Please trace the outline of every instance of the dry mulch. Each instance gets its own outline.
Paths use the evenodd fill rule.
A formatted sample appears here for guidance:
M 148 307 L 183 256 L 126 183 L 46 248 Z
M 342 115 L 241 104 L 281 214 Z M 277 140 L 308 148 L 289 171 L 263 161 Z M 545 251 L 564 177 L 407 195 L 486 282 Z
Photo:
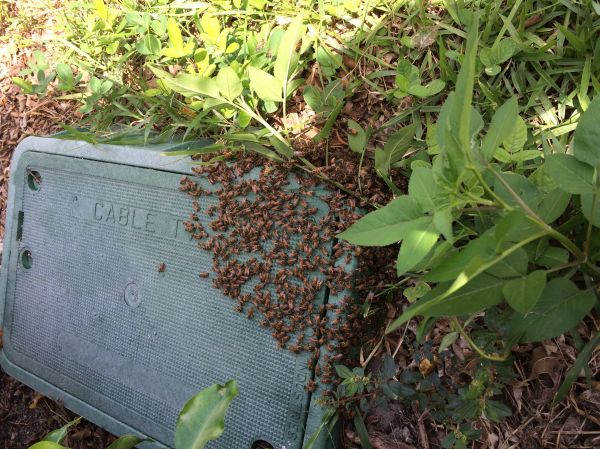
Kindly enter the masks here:
M 35 49 L 43 50 L 42 46 L 19 47 L 14 39 L 4 39 L 3 33 L 8 24 L 0 22 L 0 260 L 1 260 L 8 188 L 10 159 L 13 151 L 20 141 L 31 135 L 45 136 L 61 130 L 59 123 L 70 123 L 76 114 L 77 105 L 64 101 L 58 101 L 51 97 L 40 99 L 22 94 L 17 86 L 12 84 L 11 77 L 18 76 L 20 71 L 26 68 L 26 62 L 32 58 L 32 54 Z M 9 376 L 0 369 L 0 449 L 24 449 L 43 438 L 47 434 L 77 417 L 59 403 L 44 397 Z M 113 437 L 105 431 L 86 421 L 82 421 L 74 428 L 64 443 L 69 447 L 75 449 L 104 449 Z M 20 34 L 22 39 L 27 38 L 34 42 L 43 42 L 45 38 L 43 31 L 34 31 L 27 35 Z M 50 29 L 49 23 L 42 23 L 38 30 Z M 46 16 L 34 16 L 33 21 L 44 20 Z M 17 8 L 13 3 L 7 8 Z
M 49 432 L 62 426 L 78 417 L 64 408 L 61 404 L 44 397 L 0 371 L 0 449 L 24 449 L 40 440 Z M 86 421 L 82 421 L 71 429 L 63 444 L 71 449 L 92 449 L 105 448 L 114 438 L 104 430 Z

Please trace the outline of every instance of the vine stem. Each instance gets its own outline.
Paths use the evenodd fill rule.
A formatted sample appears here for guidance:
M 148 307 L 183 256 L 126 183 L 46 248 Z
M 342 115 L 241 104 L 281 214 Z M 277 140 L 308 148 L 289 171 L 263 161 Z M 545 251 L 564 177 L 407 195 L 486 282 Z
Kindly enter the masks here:
M 500 207 L 510 211 L 514 209 L 507 203 L 494 192 L 483 178 L 480 172 L 474 166 L 469 166 L 468 169 L 473 172 L 485 191 L 487 191 L 490 196 L 502 206 Z
M 549 236 L 557 240 L 576 257 L 582 262 L 586 262 L 586 256 L 570 239 L 549 225 L 536 214 L 522 199 L 502 177 L 494 170 L 490 168 L 493 175 L 500 181 L 526 214 L 530 220 L 547 232 Z M 515 209 L 503 202 L 507 206 L 507 210 L 513 210 Z M 485 183 L 485 181 L 479 174 L 479 178 Z M 483 187 L 487 186 L 487 182 Z
M 482 357 L 488 360 L 499 362 L 506 361 L 510 354 L 511 353 L 499 354 L 491 354 L 487 352 L 476 344 L 473 340 L 468 334 L 468 333 L 462 326 L 456 317 L 452 317 L 452 326 L 465 340 L 471 347 L 474 350 Z

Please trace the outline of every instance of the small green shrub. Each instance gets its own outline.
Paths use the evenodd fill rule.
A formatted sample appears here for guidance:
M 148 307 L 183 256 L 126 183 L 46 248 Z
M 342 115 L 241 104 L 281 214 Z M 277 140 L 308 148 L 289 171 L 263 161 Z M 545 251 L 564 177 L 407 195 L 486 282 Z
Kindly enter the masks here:
M 450 93 L 441 110 L 436 124 L 431 126 L 427 160 L 417 160 L 412 163 L 407 195 L 399 195 L 386 206 L 368 214 L 339 236 L 356 245 L 381 246 L 401 242 L 397 260 L 397 275 L 410 278 L 422 287 L 419 294 L 407 288 L 406 296 L 414 302 L 386 330 L 391 333 L 417 315 L 423 317 L 422 328 L 440 317 L 450 317 L 453 331 L 446 338 L 446 345 L 461 334 L 481 358 L 496 361 L 506 361 L 514 344 L 545 340 L 573 330 L 598 302 L 597 296 L 600 253 L 600 239 L 594 229 L 600 227 L 600 132 L 596 123 L 600 113 L 600 97 L 592 101 L 578 123 L 569 152 L 532 151 L 525 148 L 528 137 L 524 121 L 519 117 L 516 98 L 512 98 L 497 109 L 482 137 L 484 123 L 478 111 L 472 106 L 473 86 L 477 68 L 478 21 L 472 19 L 465 57 L 454 92 Z M 507 316 L 508 325 L 503 331 L 490 335 L 481 345 L 469 336 L 468 328 L 483 311 L 498 311 Z M 386 174 L 386 161 L 393 157 L 393 152 L 383 149 L 379 172 Z

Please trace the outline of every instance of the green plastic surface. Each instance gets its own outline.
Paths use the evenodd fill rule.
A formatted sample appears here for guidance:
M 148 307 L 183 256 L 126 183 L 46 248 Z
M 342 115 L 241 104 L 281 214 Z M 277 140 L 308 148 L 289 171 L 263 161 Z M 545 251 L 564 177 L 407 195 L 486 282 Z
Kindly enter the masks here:
M 21 143 L 13 158 L 0 289 L 0 310 L 4 332 L 4 345 L 0 360 L 5 371 L 44 394 L 64 401 L 67 407 L 116 434 L 134 434 L 150 437 L 158 442 L 146 446 L 172 446 L 176 415 L 189 397 L 206 386 L 236 378 L 240 391 L 227 416 L 224 436 L 207 447 L 215 449 L 251 449 L 257 440 L 267 441 L 276 449 L 300 449 L 320 423 L 322 412 L 304 386 L 313 374 L 307 367 L 307 354 L 296 355 L 277 348 L 268 330 L 233 310 L 234 302 L 212 286 L 212 280 L 198 278 L 199 271 L 212 271 L 212 256 L 200 250 L 182 225 L 191 210 L 190 197 L 177 190 L 181 174 L 191 174 L 190 159 L 160 156 L 170 145 L 150 147 L 122 147 L 48 138 L 28 138 Z M 329 447 L 333 442 L 325 430 L 314 449 Z M 324 288 L 318 302 L 328 301 Z M 156 269 L 163 262 L 167 268 L 163 273 Z M 321 210 L 326 203 L 312 199 Z

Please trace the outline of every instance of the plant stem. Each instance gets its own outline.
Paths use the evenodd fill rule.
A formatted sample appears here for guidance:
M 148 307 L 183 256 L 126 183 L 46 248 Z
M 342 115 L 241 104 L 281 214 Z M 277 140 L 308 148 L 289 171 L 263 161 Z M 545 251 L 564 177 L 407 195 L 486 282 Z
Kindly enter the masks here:
M 513 197 L 523 211 L 527 214 L 528 218 L 548 233 L 548 235 L 558 241 L 582 262 L 586 262 L 586 257 L 582 251 L 567 237 L 559 232 L 549 225 L 536 214 L 521 198 L 503 178 L 494 170 L 490 168 L 492 173 L 503 185 Z M 513 208 L 509 206 L 509 210 L 513 210 Z
M 480 183 L 486 192 L 499 204 L 503 208 L 507 210 L 513 210 L 512 206 L 507 203 L 494 192 L 483 178 L 480 172 L 475 167 L 471 166 L 467 168 L 473 172 Z
M 476 344 L 471 338 L 468 334 L 466 330 L 462 327 L 460 323 L 456 317 L 452 317 L 452 326 L 465 340 L 471 347 L 474 350 L 482 357 L 488 360 L 500 362 L 506 361 L 510 354 L 509 352 L 502 354 L 491 354 L 487 352 Z

